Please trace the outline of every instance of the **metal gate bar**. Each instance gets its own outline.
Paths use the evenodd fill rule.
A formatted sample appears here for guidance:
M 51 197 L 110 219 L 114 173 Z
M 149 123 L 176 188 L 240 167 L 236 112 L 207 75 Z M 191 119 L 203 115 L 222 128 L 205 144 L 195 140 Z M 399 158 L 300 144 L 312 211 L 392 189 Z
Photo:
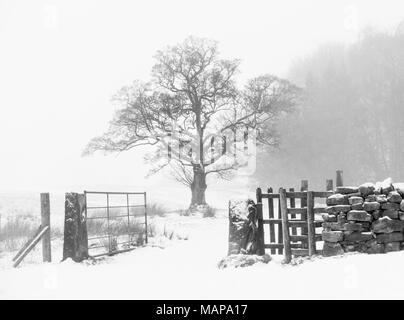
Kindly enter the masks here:
M 95 205 L 85 207 L 86 222 L 93 220 L 106 220 L 107 234 L 97 235 L 96 233 L 93 237 L 88 237 L 88 241 L 95 240 L 108 239 L 108 245 L 100 243 L 101 244 L 94 243 L 93 245 L 89 245 L 89 251 L 92 249 L 106 248 L 105 252 L 93 254 L 89 256 L 96 257 L 105 255 L 109 255 L 132 250 L 136 247 L 135 242 L 139 243 L 139 238 L 144 243 L 148 243 L 147 226 L 147 213 L 146 192 L 114 192 L 92 191 L 84 191 L 86 205 L 88 202 L 88 195 L 106 195 L 105 199 L 106 205 L 99 206 Z M 115 233 L 111 225 L 111 221 L 118 220 L 122 218 L 127 218 L 126 232 L 120 233 L 119 232 L 121 226 L 118 224 L 118 233 Z M 126 205 L 110 205 L 111 202 L 110 195 L 114 195 L 123 196 L 124 201 L 126 197 Z M 129 198 L 130 195 L 143 195 L 143 204 L 131 205 Z M 106 216 L 89 216 L 88 213 L 92 210 L 106 210 Z M 142 232 L 131 231 L 131 226 L 136 226 L 139 225 L 144 225 L 144 233 Z M 134 212 L 130 214 L 131 208 L 144 208 L 144 214 L 141 214 Z M 141 222 L 133 219 L 133 225 L 131 225 L 131 218 L 136 219 L 141 218 L 143 215 L 145 221 Z M 119 241 L 119 237 L 127 235 L 127 241 Z M 111 209 L 121 210 L 115 215 L 111 213 Z M 136 241 L 131 239 L 135 235 L 139 237 Z M 120 246 L 124 246 L 123 250 Z M 101 222 L 101 229 L 103 224 Z

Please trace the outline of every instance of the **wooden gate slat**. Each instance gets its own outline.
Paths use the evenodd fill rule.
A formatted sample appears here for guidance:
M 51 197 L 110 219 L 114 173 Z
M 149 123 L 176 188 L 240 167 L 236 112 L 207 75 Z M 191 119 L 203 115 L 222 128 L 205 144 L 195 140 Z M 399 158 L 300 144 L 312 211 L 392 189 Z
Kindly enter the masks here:
M 278 243 L 283 243 L 283 223 L 281 222 L 282 223 L 278 224 Z M 279 219 L 282 221 L 283 221 L 281 211 L 281 200 L 279 197 L 278 204 L 278 219 Z M 283 254 L 283 248 L 279 248 L 278 250 L 278 254 Z
M 270 243 L 275 243 L 275 228 L 274 223 L 271 223 L 271 219 L 274 219 L 274 207 L 273 198 L 269 198 L 268 196 L 268 212 L 269 218 L 270 220 L 268 221 L 269 227 Z M 268 191 L 267 189 L 268 194 L 272 194 L 273 193 L 273 189 L 272 188 L 268 188 Z M 276 250 L 275 248 L 271 248 L 271 254 L 276 254 Z M 278 222 L 281 223 L 281 220 Z
M 298 208 L 292 207 L 294 208 L 287 208 L 288 213 L 290 213 L 292 218 L 296 218 L 296 214 L 305 214 L 307 213 L 307 209 L 306 207 L 302 208 Z
M 286 190 L 282 188 L 281 187 L 279 191 L 280 197 L 280 205 L 282 220 L 283 241 L 284 245 L 285 255 L 285 263 L 290 263 L 292 256 L 291 250 L 291 246 L 289 232 L 288 216 L 287 209 L 287 203 Z
M 274 248 L 276 249 L 280 248 L 284 248 L 284 244 L 274 243 L 272 244 L 265 244 L 265 248 L 268 249 Z M 301 248 L 301 244 L 295 243 L 291 243 L 290 246 L 293 250 L 294 248 L 296 249 Z
M 257 200 L 257 206 L 256 204 L 257 212 L 257 219 L 258 225 L 257 230 L 259 235 L 258 240 L 258 254 L 260 255 L 264 255 L 265 253 L 264 228 L 263 230 L 263 219 L 262 198 L 262 193 L 261 188 L 257 188 L 256 194 Z
M 307 218 L 308 240 L 308 244 L 309 256 L 315 255 L 316 251 L 315 235 L 314 216 L 314 192 L 308 190 L 307 195 Z
M 280 219 L 264 219 L 263 222 L 263 224 L 271 224 L 269 225 L 273 224 L 271 225 L 276 224 L 281 224 L 282 222 L 282 220 Z
M 301 183 L 301 192 L 305 193 L 306 197 L 302 198 L 301 201 L 301 208 L 303 208 L 307 207 L 307 198 L 308 184 L 308 180 L 302 180 Z M 307 223 L 306 226 L 302 226 L 301 230 L 301 234 L 303 235 L 307 235 Z M 305 221 L 307 221 L 307 212 L 301 214 L 301 219 Z M 305 243 L 304 242 L 303 246 L 306 246 L 307 249 L 307 244 Z
M 291 213 L 291 218 L 294 219 L 296 218 L 296 214 L 292 211 L 297 208 L 295 208 L 295 198 L 291 197 L 289 201 L 290 201 L 290 209 L 287 211 Z M 292 235 L 297 235 L 297 228 L 293 227 L 292 228 Z M 290 188 L 289 191 L 289 192 L 293 193 L 295 191 L 294 188 Z

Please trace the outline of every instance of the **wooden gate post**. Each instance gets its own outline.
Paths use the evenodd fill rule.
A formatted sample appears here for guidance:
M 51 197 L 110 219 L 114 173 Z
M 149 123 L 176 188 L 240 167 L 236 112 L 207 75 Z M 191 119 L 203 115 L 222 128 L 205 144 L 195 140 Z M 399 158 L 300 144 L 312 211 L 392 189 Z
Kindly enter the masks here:
M 272 198 L 268 198 L 268 204 L 269 220 L 274 219 L 274 205 L 273 200 Z M 273 223 L 269 223 L 270 242 L 271 244 L 274 243 L 275 243 L 275 227 Z M 272 194 L 273 192 L 273 190 L 271 186 L 267 191 L 268 194 Z M 276 254 L 276 250 L 275 248 L 271 248 L 271 254 Z
M 85 195 L 76 193 L 65 193 L 65 216 L 64 235 L 63 256 L 63 260 L 70 258 L 76 262 L 80 262 L 88 257 L 88 242 L 85 209 Z
M 288 200 L 290 200 L 290 208 L 294 208 L 296 207 L 295 204 L 295 198 L 292 197 Z M 297 235 L 297 229 L 296 227 L 292 227 L 292 235 Z M 293 193 L 295 191 L 294 188 L 289 188 L 289 192 Z M 291 214 L 291 218 L 294 219 L 296 218 L 296 214 Z
M 315 235 L 314 216 L 314 192 L 312 191 L 308 191 L 307 194 L 307 218 L 308 238 L 308 242 L 309 256 L 311 256 L 315 255 L 316 251 Z
M 287 203 L 286 190 L 282 188 L 281 187 L 279 191 L 280 197 L 280 204 L 282 220 L 283 240 L 284 247 L 284 251 L 285 263 L 290 263 L 292 258 L 291 247 L 289 231 L 289 225 L 287 209 Z
M 283 229 L 281 224 L 278 224 L 278 241 L 276 241 L 280 244 L 283 243 L 284 238 L 283 237 Z M 282 219 L 281 206 L 281 200 L 279 196 L 278 203 L 278 219 Z M 278 248 L 278 254 L 280 255 L 284 253 L 283 248 Z
M 301 180 L 301 186 L 300 191 L 302 192 L 304 192 L 308 191 L 308 180 Z M 304 198 L 302 198 L 301 201 L 301 206 L 302 208 L 307 206 L 307 200 Z
M 44 234 L 42 238 L 42 248 L 43 262 L 51 262 L 51 240 L 50 217 L 50 206 L 49 193 L 42 193 L 40 194 L 41 204 L 41 227 L 43 228 L 48 227 L 47 231 Z
M 257 201 L 256 205 L 257 215 L 257 224 L 258 224 L 257 228 L 258 233 L 257 246 L 258 246 L 257 251 L 258 255 L 264 255 L 265 253 L 264 228 L 263 230 L 263 218 L 262 197 L 262 192 L 261 188 L 257 188 L 256 193 Z
M 344 186 L 343 179 L 343 170 L 337 170 L 336 173 L 336 187 L 340 187 Z
M 302 180 L 301 183 L 301 192 L 307 192 L 309 183 L 308 180 Z M 307 198 L 301 198 L 301 208 L 307 207 Z M 307 235 L 308 233 L 307 227 L 302 227 L 301 230 L 301 234 L 303 235 Z M 301 220 L 307 221 L 307 213 L 302 213 L 301 216 Z M 307 243 L 303 242 L 302 245 L 303 248 L 307 248 Z

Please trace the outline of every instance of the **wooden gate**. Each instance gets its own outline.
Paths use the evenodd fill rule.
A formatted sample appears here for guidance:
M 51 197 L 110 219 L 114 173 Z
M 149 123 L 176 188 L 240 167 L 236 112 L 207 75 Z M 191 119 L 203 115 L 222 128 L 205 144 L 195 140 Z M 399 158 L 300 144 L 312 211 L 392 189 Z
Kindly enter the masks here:
M 261 252 L 265 253 L 265 249 L 270 249 L 271 254 L 284 254 L 286 264 L 291 261 L 292 256 L 311 256 L 319 252 L 315 243 L 321 241 L 321 234 L 316 233 L 316 228 L 322 227 L 323 221 L 320 214 L 325 213 L 325 206 L 316 206 L 316 200 L 328 197 L 333 194 L 331 185 L 328 179 L 327 186 L 328 191 L 305 191 L 295 192 L 292 188 L 287 192 L 284 188 L 280 188 L 279 193 L 273 193 L 272 187 L 268 189 L 267 193 L 262 193 L 261 188 L 258 188 L 256 194 L 257 198 L 258 230 L 261 234 Z M 265 231 L 265 225 L 269 228 Z M 268 234 L 267 241 L 265 235 Z M 305 187 L 303 182 L 302 189 Z M 267 206 L 262 205 L 267 203 Z M 264 219 L 264 216 L 269 217 Z

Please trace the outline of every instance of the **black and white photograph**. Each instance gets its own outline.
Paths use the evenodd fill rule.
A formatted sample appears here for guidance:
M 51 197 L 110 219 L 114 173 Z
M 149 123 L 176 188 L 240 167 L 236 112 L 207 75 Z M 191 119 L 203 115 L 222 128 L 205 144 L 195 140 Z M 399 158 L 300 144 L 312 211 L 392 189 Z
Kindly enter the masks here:
M 289 300 L 404 300 L 404 71 L 404 2 L 400 0 L 84 0 L 0 0 L 0 300 L 107 300 L 160 301 L 147 311 L 151 319 L 201 318 L 244 319 L 255 310 L 252 301 Z M 180 301 L 194 301 L 192 307 Z

